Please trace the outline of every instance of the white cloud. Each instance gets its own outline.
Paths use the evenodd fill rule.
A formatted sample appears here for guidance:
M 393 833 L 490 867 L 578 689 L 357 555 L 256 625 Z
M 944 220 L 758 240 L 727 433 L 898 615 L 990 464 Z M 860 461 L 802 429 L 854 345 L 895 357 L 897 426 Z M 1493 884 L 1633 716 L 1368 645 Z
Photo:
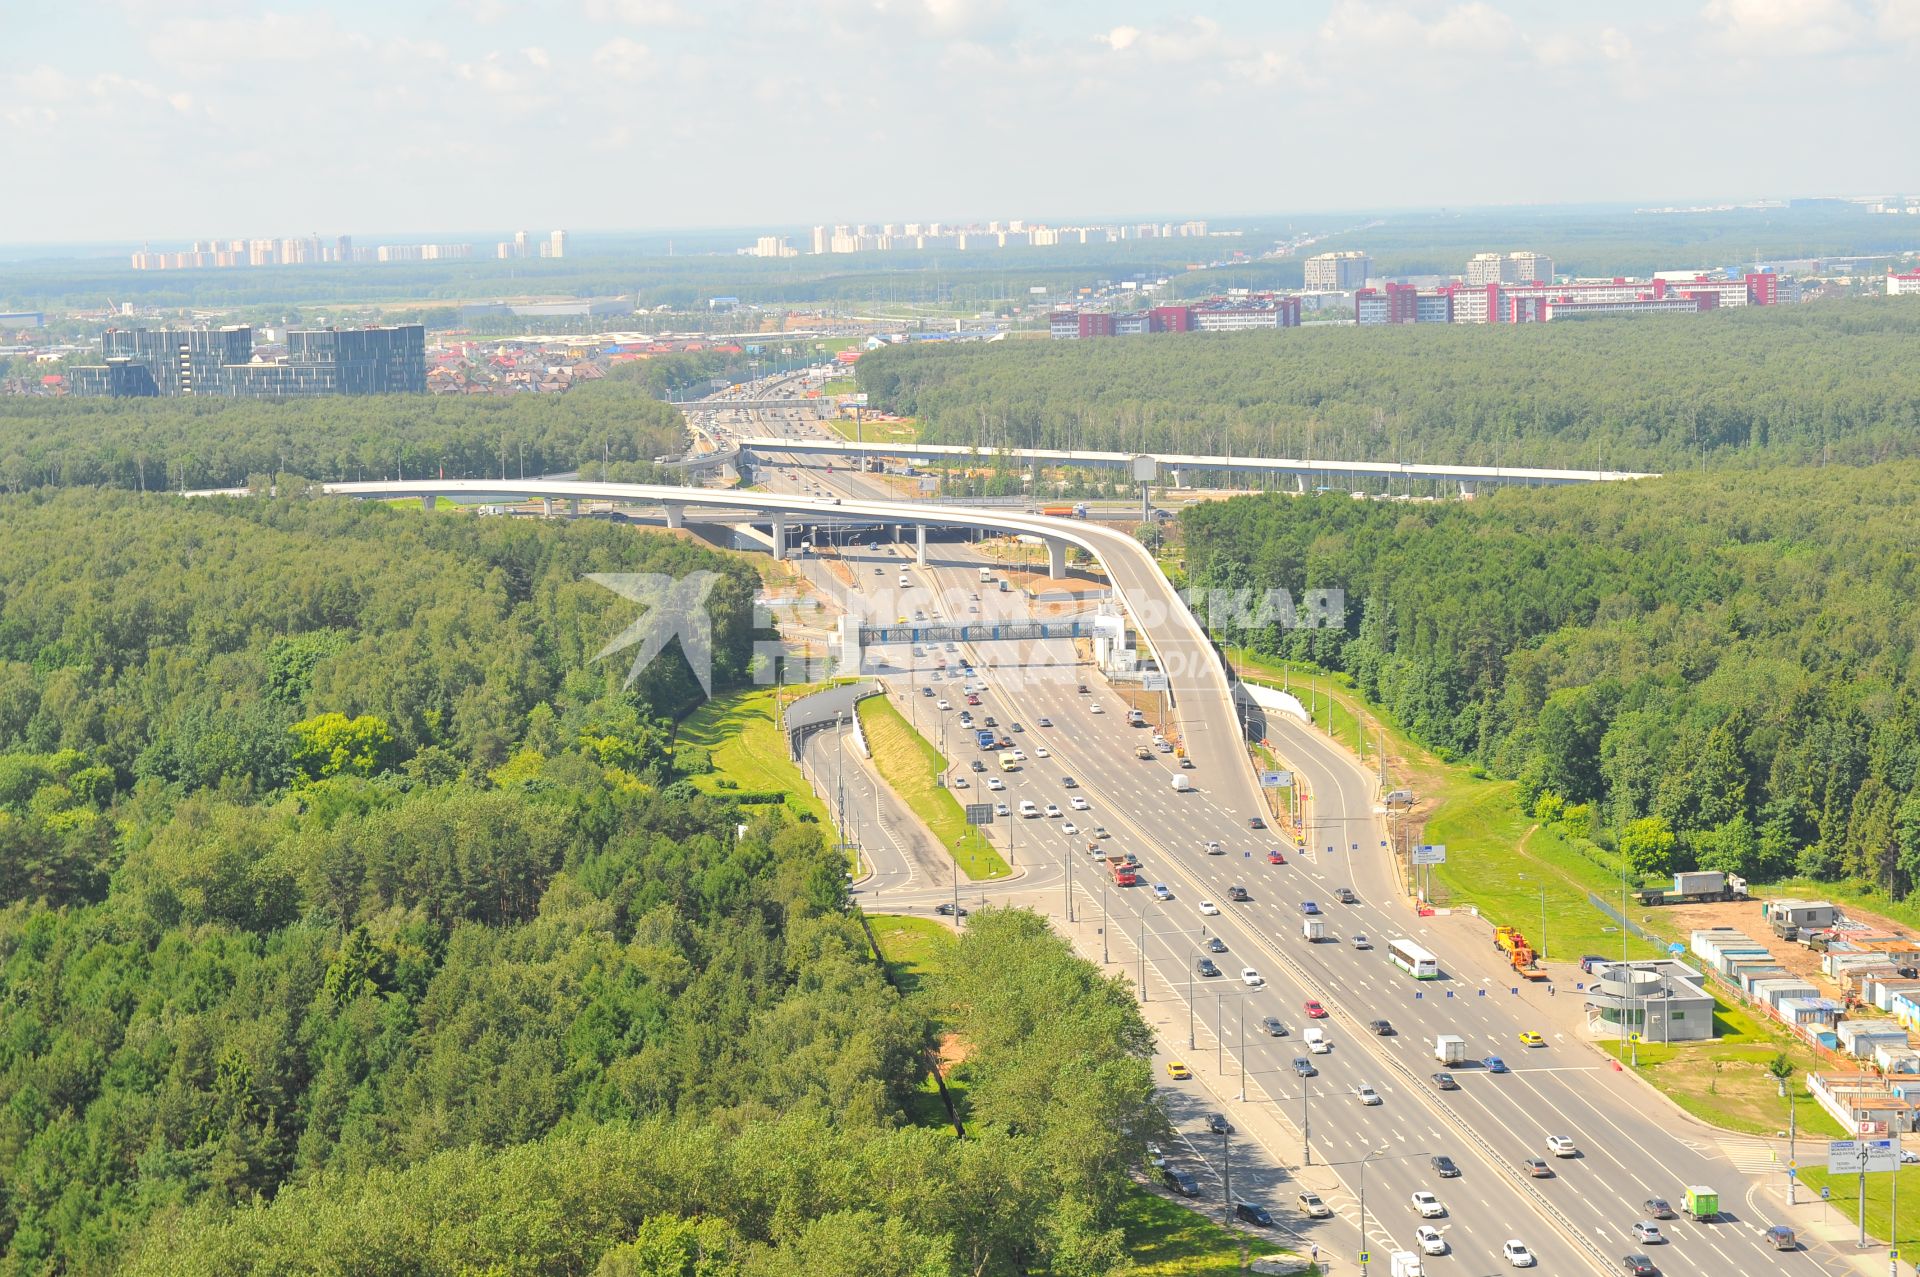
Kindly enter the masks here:
M 510 68 L 499 52 L 491 52 L 479 61 L 458 64 L 455 72 L 461 80 L 474 84 L 489 93 L 500 95 L 517 94 L 527 87 L 526 77 Z
M 1367 0 L 1337 0 L 1318 30 L 1322 41 L 1335 46 L 1424 47 L 1445 51 L 1491 55 L 1501 53 L 1517 42 L 1520 36 L 1512 19 L 1502 10 L 1480 0 L 1449 7 L 1424 20 L 1414 5 L 1372 3 Z
M 620 23 L 633 26 L 662 28 L 698 26 L 698 18 L 674 0 L 585 0 L 583 8 L 587 17 L 593 21 Z
M 529 63 L 538 69 L 544 71 L 551 67 L 551 58 L 546 50 L 537 46 L 529 46 L 520 51 Z
M 146 47 L 161 63 L 188 68 L 220 68 L 264 63 L 321 62 L 362 54 L 373 45 L 366 35 L 341 28 L 331 16 L 300 16 L 268 12 L 251 16 L 207 19 L 191 18 L 159 23 L 146 33 Z
M 596 69 L 614 78 L 624 80 L 637 78 L 650 64 L 652 56 L 648 46 L 621 35 L 608 41 L 594 51 L 591 60 Z
M 1123 51 L 1133 46 L 1141 34 L 1139 28 L 1123 25 L 1114 27 L 1101 38 L 1113 51 Z
M 1450 10 L 1433 23 L 1427 32 L 1427 40 L 1437 48 L 1467 50 L 1490 54 L 1503 51 L 1515 41 L 1516 33 L 1512 19 L 1487 3 L 1468 3 Z
M 1708 0 L 1700 15 L 1717 43 L 1738 54 L 1765 56 L 1803 56 L 1836 52 L 1853 46 L 1868 32 L 1863 13 L 1849 0 Z
M 1881 39 L 1894 42 L 1920 42 L 1920 0 L 1876 0 L 1875 33 Z

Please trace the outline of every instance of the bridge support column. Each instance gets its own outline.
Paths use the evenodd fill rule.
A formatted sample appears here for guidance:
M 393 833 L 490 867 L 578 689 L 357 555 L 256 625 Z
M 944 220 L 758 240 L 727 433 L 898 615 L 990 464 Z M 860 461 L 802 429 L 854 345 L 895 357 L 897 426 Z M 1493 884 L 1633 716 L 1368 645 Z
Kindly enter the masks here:
M 771 531 L 773 543 L 773 556 L 775 560 L 784 560 L 786 556 L 786 547 L 788 526 L 786 514 L 775 512 L 772 517 Z
M 549 518 L 554 517 L 555 511 L 555 499 L 551 497 L 543 497 L 542 500 L 544 517 Z
M 665 513 L 666 525 L 668 529 L 679 529 L 684 527 L 685 509 L 684 505 L 673 503 L 666 503 L 663 507 Z
M 1051 579 L 1062 579 L 1067 575 L 1066 564 L 1067 544 L 1062 541 L 1049 539 L 1046 543 L 1048 552 L 1048 574 Z
M 424 495 L 420 498 L 423 511 L 429 514 L 433 513 L 437 506 L 437 495 Z
M 577 497 L 568 497 L 569 515 L 573 517 L 578 517 L 581 513 L 581 499 Z
M 916 524 L 915 529 L 915 562 L 923 566 L 926 564 L 926 534 L 927 530 L 925 524 Z

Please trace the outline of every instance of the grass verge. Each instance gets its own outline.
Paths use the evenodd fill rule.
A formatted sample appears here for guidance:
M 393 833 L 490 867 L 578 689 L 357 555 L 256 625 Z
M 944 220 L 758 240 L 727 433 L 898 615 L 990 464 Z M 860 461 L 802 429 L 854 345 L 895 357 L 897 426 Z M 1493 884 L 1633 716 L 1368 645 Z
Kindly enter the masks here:
M 903 995 L 911 996 L 922 991 L 929 977 L 936 974 L 956 946 L 956 936 L 948 926 L 930 919 L 879 914 L 869 919 L 884 963 Z
M 679 725 L 675 739 L 707 750 L 714 772 L 692 778 L 702 792 L 725 794 L 721 781 L 731 781 L 742 791 L 783 791 L 789 808 L 812 815 L 826 830 L 832 828 L 826 806 L 816 798 L 796 765 L 789 760 L 786 746 L 775 723 L 774 688 L 758 688 L 721 696 L 704 704 Z
M 1282 1248 L 1262 1238 L 1223 1228 L 1202 1214 L 1141 1188 L 1134 1191 L 1121 1203 L 1118 1213 L 1125 1234 L 1127 1250 L 1134 1266 L 1130 1271 L 1138 1277 L 1184 1277 L 1189 1274 L 1242 1272 L 1242 1255 L 1251 1258 L 1282 1253 Z
M 1011 873 L 1005 861 L 977 829 L 966 824 L 962 808 L 952 792 L 937 783 L 947 767 L 942 754 L 913 728 L 885 696 L 871 696 L 859 702 L 857 712 L 877 769 L 892 789 L 926 825 L 955 858 L 963 875 L 972 880 L 995 879 Z
M 830 427 L 848 442 L 865 442 L 870 444 L 915 443 L 919 441 L 920 429 L 916 421 L 908 420 L 878 420 L 867 418 L 860 422 L 858 430 L 853 419 L 837 417 L 829 418 Z

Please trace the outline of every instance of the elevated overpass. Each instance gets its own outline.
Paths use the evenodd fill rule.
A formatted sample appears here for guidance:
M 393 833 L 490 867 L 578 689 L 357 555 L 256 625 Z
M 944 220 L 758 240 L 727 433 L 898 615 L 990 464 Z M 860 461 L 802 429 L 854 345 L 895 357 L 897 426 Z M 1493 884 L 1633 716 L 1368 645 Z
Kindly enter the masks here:
M 806 410 L 819 417 L 827 416 L 832 403 L 824 398 L 725 399 L 711 398 L 671 402 L 676 406 L 689 411 L 739 410 L 746 411 Z
M 1218 741 L 1238 720 L 1226 671 L 1201 627 L 1146 548 L 1130 535 L 1080 520 L 1053 518 L 1006 509 L 929 505 L 921 502 L 814 497 L 766 492 L 700 490 L 666 486 L 581 481 L 577 479 L 513 480 L 419 480 L 328 483 L 321 486 L 327 494 L 387 500 L 416 496 L 430 515 L 440 497 L 608 501 L 663 508 L 669 528 L 683 526 L 689 510 L 711 510 L 772 520 L 775 546 L 782 546 L 788 521 L 860 520 L 916 528 L 917 554 L 925 561 L 925 529 L 930 525 L 1036 537 L 1048 546 L 1050 576 L 1064 576 L 1066 547 L 1081 548 L 1104 564 L 1115 594 L 1127 609 L 1166 677 L 1174 709 L 1188 734 L 1208 731 Z M 1237 769 L 1252 776 L 1232 732 Z M 247 495 L 241 490 L 193 495 Z
M 737 448 L 743 458 L 817 456 L 836 458 L 891 457 L 928 462 L 972 461 L 985 464 L 1001 459 L 1020 467 L 1034 463 L 1099 468 L 1130 468 L 1139 457 L 1151 457 L 1161 471 L 1258 473 L 1284 475 L 1326 486 L 1346 486 L 1355 481 L 1431 480 L 1464 485 L 1513 484 L 1544 486 L 1657 478 L 1656 474 L 1618 471 L 1271 458 L 1252 456 L 1039 449 L 1035 448 L 984 449 L 966 445 L 867 443 L 761 437 L 741 438 Z

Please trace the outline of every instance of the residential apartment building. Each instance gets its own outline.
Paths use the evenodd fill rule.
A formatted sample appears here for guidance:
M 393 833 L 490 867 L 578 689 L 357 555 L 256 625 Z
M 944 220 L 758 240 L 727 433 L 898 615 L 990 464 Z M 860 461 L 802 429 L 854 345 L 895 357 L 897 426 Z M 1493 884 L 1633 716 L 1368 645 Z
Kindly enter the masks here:
M 1890 270 L 1886 278 L 1886 287 L 1888 296 L 1913 295 L 1920 295 L 1920 270 L 1908 273 L 1898 273 Z
M 424 328 L 418 325 L 353 329 L 289 330 L 284 357 L 254 362 L 251 327 L 164 329 L 109 329 L 102 338 L 102 363 L 70 369 L 69 392 L 81 396 L 274 398 L 426 392 Z
M 1187 305 L 1166 305 L 1133 312 L 1079 311 L 1053 311 L 1048 318 L 1049 335 L 1057 340 L 1169 332 L 1215 332 L 1298 327 L 1302 317 L 1300 297 L 1252 293 L 1228 297 L 1213 297 Z
M 1524 251 L 1509 253 L 1482 253 L 1474 255 L 1466 265 L 1464 280 L 1469 287 L 1477 287 L 1492 283 L 1520 283 L 1551 282 L 1554 277 L 1554 260 L 1543 254 Z
M 1371 258 L 1363 252 L 1350 251 L 1322 253 L 1305 260 L 1304 267 L 1304 287 L 1310 291 L 1349 291 L 1364 287 L 1372 267 Z

